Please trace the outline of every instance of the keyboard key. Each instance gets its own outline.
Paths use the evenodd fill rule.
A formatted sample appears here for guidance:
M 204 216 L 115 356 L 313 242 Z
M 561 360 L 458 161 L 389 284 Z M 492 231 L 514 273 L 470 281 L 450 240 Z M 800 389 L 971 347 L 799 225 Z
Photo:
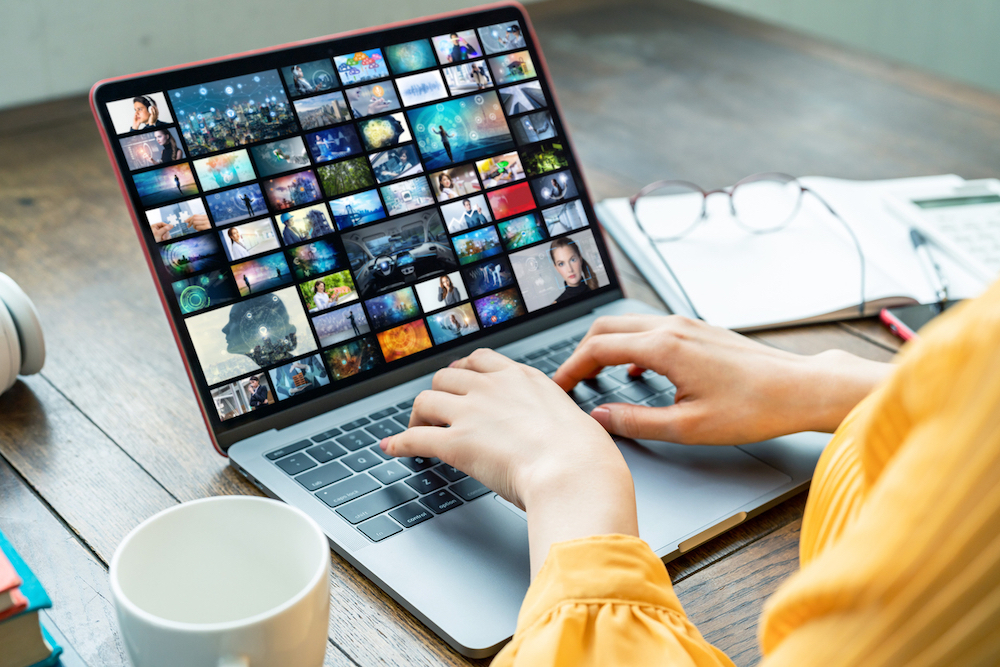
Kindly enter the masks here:
M 602 395 L 610 393 L 620 386 L 620 383 L 605 375 L 602 375 L 590 380 L 584 380 L 582 384 L 593 390 L 597 393 Z
M 405 428 L 408 428 L 411 414 L 411 410 L 408 410 L 399 414 L 398 414 L 393 417 L 394 420 Z
M 575 342 L 571 339 L 566 339 L 550 346 L 549 349 L 555 351 L 557 351 L 569 347 L 575 347 Z
M 638 402 L 655 394 L 655 392 L 643 382 L 631 382 L 618 389 L 616 393 L 623 396 L 631 402 Z
M 266 458 L 272 460 L 276 460 L 305 448 L 313 444 L 311 440 L 303 440 L 286 446 L 266 454 Z
M 340 461 L 355 471 L 359 472 L 376 465 L 382 462 L 382 459 L 375 455 L 370 450 L 363 450 L 363 451 L 345 456 Z
M 442 476 L 449 482 L 455 482 L 467 476 L 465 473 L 447 464 L 443 464 L 434 469 L 436 473 Z
M 314 467 L 317 465 L 312 459 L 303 453 L 299 453 L 285 458 L 281 460 L 277 461 L 277 465 L 289 475 L 294 475 Z
M 396 459 L 401 463 L 415 472 L 419 472 L 440 463 L 440 460 L 436 458 L 412 457 L 405 457 Z
M 560 365 L 568 359 L 572 354 L 573 349 L 564 349 L 553 353 L 546 358 L 558 365 Z
M 628 374 L 628 366 L 625 365 L 619 366 L 612 369 L 606 370 L 604 374 L 624 384 L 631 382 L 634 378 Z
M 450 490 L 457 494 L 466 501 L 470 501 L 490 492 L 490 489 L 471 477 L 468 477 L 449 487 Z
M 650 407 L 666 407 L 674 404 L 675 400 L 675 392 L 671 391 L 656 396 L 646 402 Z
M 352 475 L 351 471 L 339 462 L 333 462 L 300 475 L 294 478 L 309 491 L 315 491 Z
M 411 503 L 389 512 L 390 516 L 405 527 L 413 526 L 423 522 L 433 517 L 432 513 L 424 507 L 418 503 Z
M 548 355 L 548 349 L 540 349 L 524 355 L 525 359 L 532 361 Z
M 374 421 L 378 421 L 395 413 L 398 410 L 394 407 L 390 407 L 383 410 L 370 414 L 368 418 Z
M 595 408 L 604 403 L 605 401 L 601 399 L 597 399 L 599 400 L 590 401 L 579 406 L 581 409 L 588 414 Z
M 340 434 L 341 432 L 339 428 L 333 428 L 312 437 L 313 442 L 322 442 L 330 439 L 335 436 Z
M 326 442 L 306 450 L 307 453 L 321 463 L 325 463 L 346 453 L 346 450 L 333 442 Z
M 645 383 L 647 384 L 657 392 L 665 391 L 674 388 L 674 385 L 665 377 L 657 374 L 651 371 L 646 371 L 642 376 Z
M 426 471 L 415 477 L 406 480 L 406 484 L 421 493 L 428 493 L 436 490 L 446 485 L 446 481 L 431 471 Z
M 369 448 L 369 452 L 370 450 L 383 459 L 386 460 L 393 458 L 393 457 L 383 452 L 379 446 L 376 445 Z
M 554 373 L 560 365 L 547 358 L 538 360 L 530 365 L 548 375 Z
M 389 419 L 384 420 L 373 424 L 368 425 L 365 430 L 373 435 L 380 440 L 387 437 L 403 432 L 406 428 L 401 426 L 393 420 Z
M 580 383 L 569 392 L 570 397 L 578 404 L 582 404 L 592 400 L 596 400 L 600 395 L 593 389 L 587 385 L 582 383 Z
M 364 431 L 355 431 L 336 438 L 336 442 L 350 450 L 355 451 L 361 448 L 375 443 L 376 439 L 372 436 Z
M 371 421 L 366 417 L 362 417 L 355 420 L 342 425 L 340 428 L 344 431 L 350 431 L 364 425 L 369 423 Z
M 437 514 L 441 514 L 464 503 L 448 491 L 443 489 L 421 499 L 421 503 Z
M 401 410 L 411 410 L 415 399 L 411 399 L 411 400 L 400 403 L 395 406 Z
M 357 500 L 337 508 L 337 512 L 351 523 L 356 524 L 364 520 L 417 498 L 418 494 L 410 488 L 404 484 L 398 483 L 371 493 Z
M 378 482 L 368 475 L 358 475 L 326 488 L 315 494 L 319 498 L 329 506 L 333 508 L 383 487 Z
M 395 461 L 389 461 L 370 470 L 369 473 L 385 485 L 389 485 L 412 474 L 409 470 Z
M 372 540 L 376 542 L 396 534 L 403 530 L 398 524 L 387 517 L 381 516 L 366 522 L 358 526 L 361 531 Z

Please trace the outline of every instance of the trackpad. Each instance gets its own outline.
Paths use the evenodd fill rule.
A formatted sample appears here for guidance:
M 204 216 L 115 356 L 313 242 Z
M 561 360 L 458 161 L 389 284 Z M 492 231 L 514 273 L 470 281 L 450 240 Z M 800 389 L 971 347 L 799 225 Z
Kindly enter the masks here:
M 671 551 L 680 541 L 731 516 L 741 509 L 748 511 L 753 507 L 743 507 L 766 494 L 790 483 L 790 477 L 733 446 L 689 446 L 645 440 L 641 444 L 625 439 L 615 439 L 632 473 L 636 492 L 640 535 L 655 551 L 669 546 Z

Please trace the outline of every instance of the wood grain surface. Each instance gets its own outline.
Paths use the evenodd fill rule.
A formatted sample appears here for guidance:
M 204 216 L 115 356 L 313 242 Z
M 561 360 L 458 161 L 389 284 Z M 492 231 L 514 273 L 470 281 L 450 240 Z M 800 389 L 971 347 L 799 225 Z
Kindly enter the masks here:
M 34 567 L 56 601 L 52 616 L 91 665 L 126 664 L 108 593 L 106 565 L 124 535 L 149 515 L 179 502 L 220 494 L 258 494 L 212 448 L 121 197 L 84 98 L 75 98 L 0 113 L 0 269 L 14 277 L 38 304 L 50 354 L 41 376 L 23 379 L 0 400 L 0 524 Z M 679 1 L 548 0 L 530 8 L 593 199 L 628 195 L 657 178 L 684 177 L 710 188 L 727 185 L 752 172 L 768 170 L 858 178 L 882 178 L 951 172 L 972 178 L 1000 173 L 1000 154 L 993 148 L 1000 133 L 1000 102 L 993 96 L 717 10 Z M 764 599 L 796 566 L 798 528 L 806 498 L 803 493 L 668 564 L 682 601 L 705 635 L 746 666 L 759 660 L 754 626 Z M 476 665 L 456 653 L 334 553 L 332 557 L 329 665 Z M 835 347 L 888 362 L 900 344 L 874 319 L 754 333 L 758 341 L 805 355 Z M 662 305 L 631 263 L 615 246 L 611 248 L 628 296 Z

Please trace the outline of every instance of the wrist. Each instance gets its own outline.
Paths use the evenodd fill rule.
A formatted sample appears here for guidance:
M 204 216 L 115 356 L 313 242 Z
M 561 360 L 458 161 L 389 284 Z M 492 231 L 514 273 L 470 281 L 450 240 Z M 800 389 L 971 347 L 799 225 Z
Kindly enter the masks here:
M 842 350 L 827 350 L 807 358 L 805 380 L 810 388 L 803 394 L 808 397 L 814 409 L 810 411 L 810 424 L 808 430 L 833 432 L 852 409 L 874 389 L 894 368 L 892 364 L 876 362 L 861 358 Z

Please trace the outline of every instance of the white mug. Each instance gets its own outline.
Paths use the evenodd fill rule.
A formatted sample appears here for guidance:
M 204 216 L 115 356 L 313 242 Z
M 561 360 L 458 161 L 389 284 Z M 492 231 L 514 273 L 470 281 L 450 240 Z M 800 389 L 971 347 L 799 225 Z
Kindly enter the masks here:
M 156 514 L 130 532 L 115 551 L 109 571 L 119 626 L 132 662 L 136 667 L 309 667 L 322 665 L 328 641 L 330 547 L 320 527 L 301 510 L 277 501 L 247 496 L 223 496 L 185 503 Z

